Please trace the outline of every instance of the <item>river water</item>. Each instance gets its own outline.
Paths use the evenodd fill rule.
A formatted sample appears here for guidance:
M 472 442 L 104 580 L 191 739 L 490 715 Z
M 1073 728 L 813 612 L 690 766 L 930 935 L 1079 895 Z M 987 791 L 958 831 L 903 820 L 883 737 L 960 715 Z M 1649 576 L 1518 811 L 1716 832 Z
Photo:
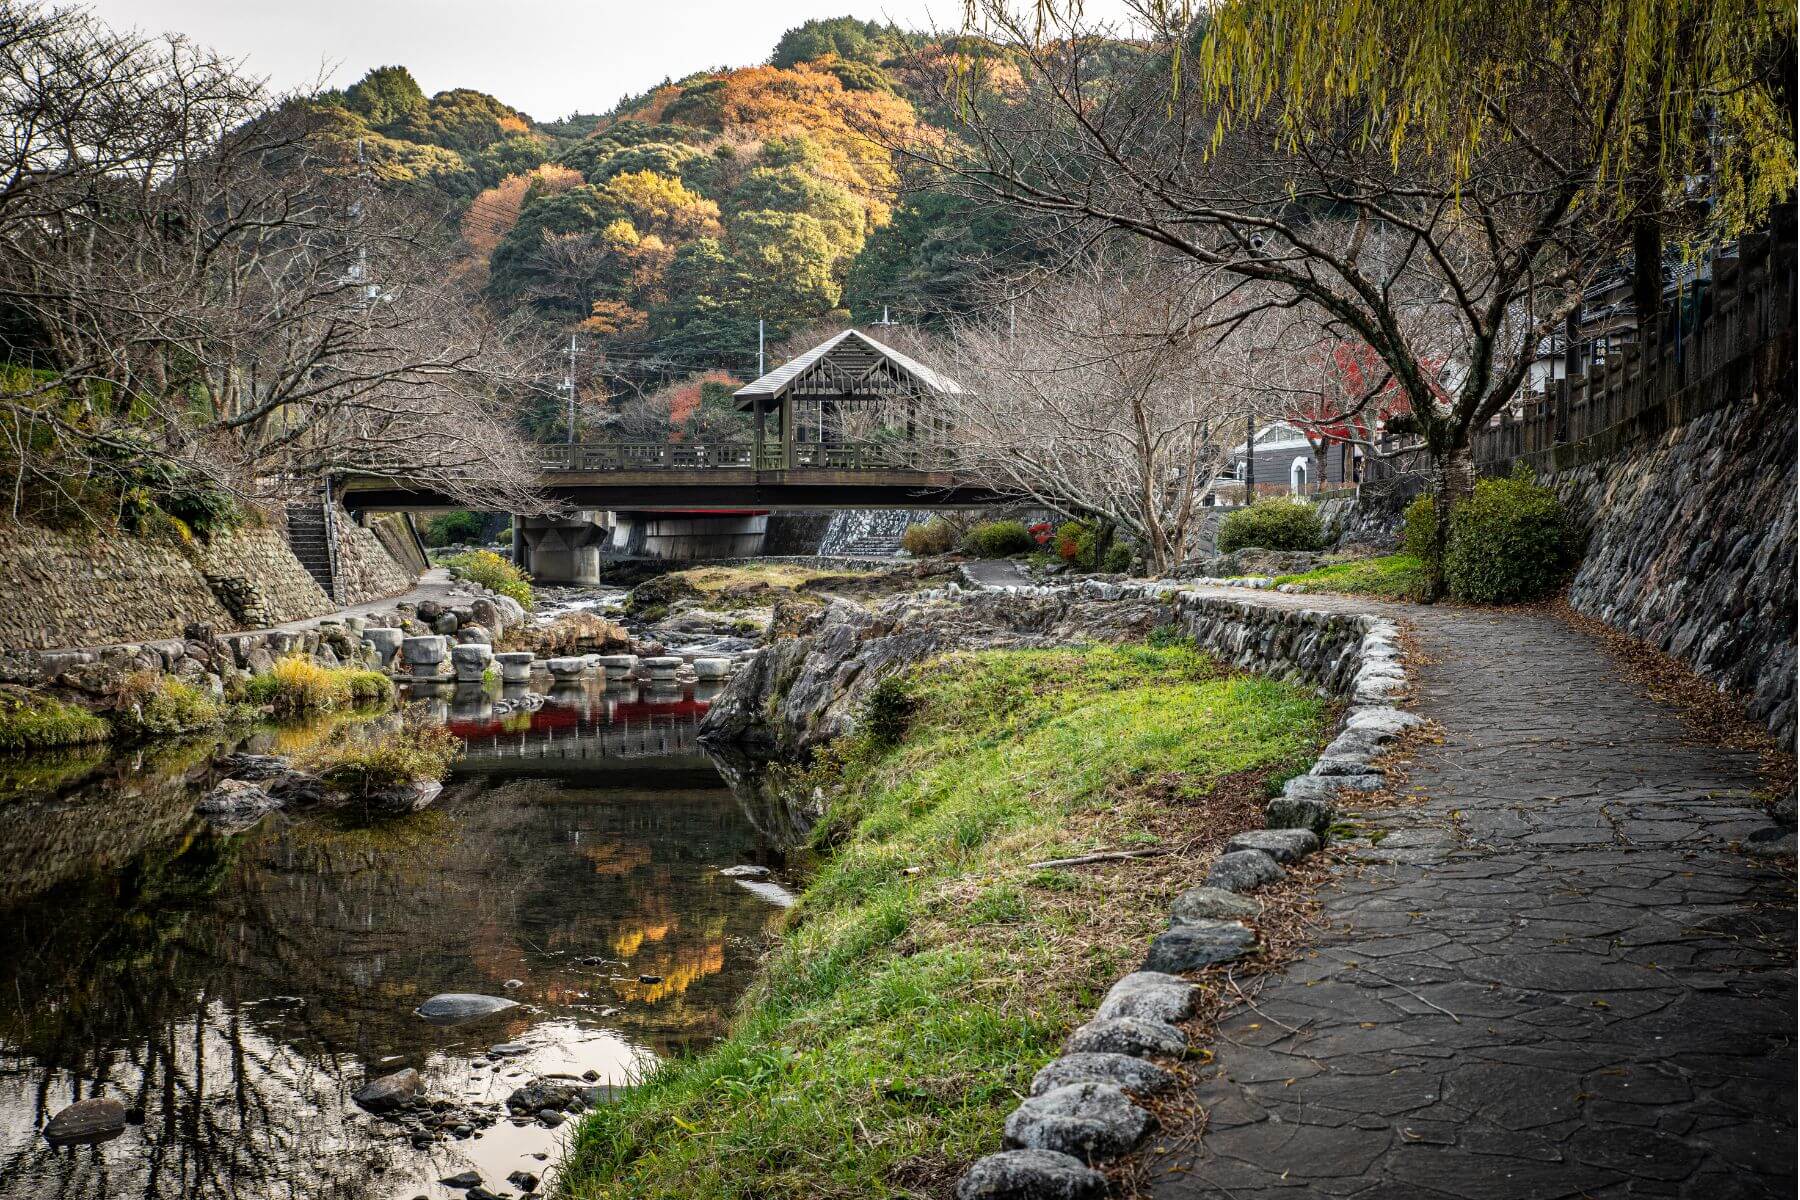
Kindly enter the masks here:
M 496 1104 L 534 1077 L 554 1073 L 625 1086 L 657 1058 L 702 1047 L 722 1034 L 783 903 L 781 824 L 740 803 L 692 736 L 705 695 L 608 690 L 597 684 L 555 692 L 533 712 L 511 691 L 499 706 L 475 689 L 424 697 L 467 743 L 467 754 L 432 809 L 374 827 L 352 827 L 325 816 L 277 812 L 238 836 L 220 837 L 190 811 L 216 778 L 210 762 L 220 748 L 289 754 L 349 733 L 350 718 L 261 731 L 237 747 L 208 743 L 0 759 L 0 1197 L 9 1200 L 157 1197 L 172 1200 L 344 1200 L 460 1196 L 437 1181 L 473 1167 L 493 1191 L 519 1193 L 505 1178 L 519 1169 L 552 1179 L 560 1143 L 575 1129 L 507 1120 L 420 1148 L 349 1101 L 366 1079 L 412 1065 L 426 1077 L 429 1094 L 462 1105 Z M 98 1093 L 124 1101 L 133 1121 L 122 1136 L 99 1145 L 53 1149 L 38 1131 L 65 1104 Z M 412 1015 L 419 1002 L 441 991 L 507 996 L 521 1006 L 471 1024 L 441 1028 Z M 721 873 L 742 864 L 774 868 L 760 879 Z

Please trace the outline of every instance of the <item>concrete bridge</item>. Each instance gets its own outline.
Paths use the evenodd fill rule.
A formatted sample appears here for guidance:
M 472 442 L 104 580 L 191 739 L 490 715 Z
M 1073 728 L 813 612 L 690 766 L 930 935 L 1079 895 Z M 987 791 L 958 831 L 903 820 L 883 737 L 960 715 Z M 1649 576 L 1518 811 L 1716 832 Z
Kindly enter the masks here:
M 774 510 L 973 508 L 995 503 L 1004 497 L 958 471 L 943 446 L 941 399 L 962 392 L 953 380 L 856 330 L 846 330 L 736 391 L 736 408 L 748 416 L 748 438 L 710 443 L 609 441 L 540 446 L 539 488 L 545 497 L 575 509 L 572 517 L 515 519 L 515 558 L 544 582 L 596 582 L 602 549 L 620 553 L 654 540 L 668 557 L 740 557 L 759 553 L 767 513 Z M 405 480 L 352 475 L 339 481 L 337 492 L 351 512 L 415 511 L 454 507 L 449 497 Z

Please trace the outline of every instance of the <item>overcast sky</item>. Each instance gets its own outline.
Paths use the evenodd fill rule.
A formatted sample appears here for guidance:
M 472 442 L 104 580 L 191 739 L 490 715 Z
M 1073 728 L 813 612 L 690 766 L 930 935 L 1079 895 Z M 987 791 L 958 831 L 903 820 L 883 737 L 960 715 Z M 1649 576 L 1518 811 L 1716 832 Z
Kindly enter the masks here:
M 851 14 L 917 28 L 960 21 L 963 0 L 89 0 L 91 9 L 113 24 L 155 33 L 177 31 L 243 61 L 252 73 L 267 78 L 278 91 L 305 85 L 323 75 L 332 86 L 351 83 L 371 67 L 395 63 L 409 67 L 427 94 L 455 86 L 484 90 L 540 119 L 608 109 L 621 97 L 705 67 L 749 65 L 766 59 L 782 31 L 808 18 Z

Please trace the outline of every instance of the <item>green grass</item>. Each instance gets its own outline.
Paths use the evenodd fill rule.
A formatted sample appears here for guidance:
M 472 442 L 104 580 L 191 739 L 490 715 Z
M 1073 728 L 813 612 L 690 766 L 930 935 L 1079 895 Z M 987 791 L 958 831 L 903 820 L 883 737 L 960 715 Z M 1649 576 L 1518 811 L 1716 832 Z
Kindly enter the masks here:
M 956 655 L 911 673 L 899 744 L 884 748 L 894 729 L 846 738 L 804 784 L 842 785 L 815 839 L 824 856 L 727 1040 L 702 1055 L 665 1063 L 619 1103 L 588 1115 L 565 1165 L 564 1190 L 573 1197 L 875 1197 L 939 1186 L 967 1161 L 996 1148 L 1002 1120 L 1072 1027 L 1088 1018 L 1107 985 L 1136 965 L 1195 861 L 1175 856 L 1085 871 L 1030 870 L 1029 863 L 1103 847 L 1147 845 L 1186 834 L 1217 785 L 1240 773 L 1289 770 L 1316 751 L 1326 704 L 1284 683 L 1224 673 L 1186 641 L 1154 648 L 1140 645 Z
M 526 611 L 534 609 L 534 592 L 529 578 L 508 560 L 490 551 L 478 550 L 456 555 L 444 561 L 454 575 L 466 578 L 493 592 L 516 600 Z
M 22 751 L 90 744 L 105 741 L 110 737 L 111 729 L 106 721 L 84 709 L 47 697 L 5 687 L 0 690 L 0 751 Z
M 382 731 L 376 736 L 327 742 L 317 747 L 304 761 L 305 766 L 333 786 L 357 797 L 423 780 L 444 778 L 463 750 L 463 742 L 448 729 L 429 720 L 421 711 L 408 711 L 396 729 Z
M 158 671 L 134 671 L 123 679 L 114 695 L 113 723 L 121 733 L 134 737 L 160 737 L 181 735 L 212 729 L 224 723 L 230 710 L 206 690 Z
M 1424 565 L 1418 558 L 1403 553 L 1332 564 L 1304 573 L 1276 577 L 1275 584 L 1302 584 L 1311 589 L 1400 600 L 1416 600 L 1423 594 Z

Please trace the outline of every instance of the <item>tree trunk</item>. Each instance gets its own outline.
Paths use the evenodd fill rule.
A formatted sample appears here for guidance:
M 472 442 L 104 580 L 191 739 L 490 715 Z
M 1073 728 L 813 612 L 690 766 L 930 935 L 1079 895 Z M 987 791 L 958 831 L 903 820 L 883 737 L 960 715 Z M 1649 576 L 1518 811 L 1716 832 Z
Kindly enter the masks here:
M 1452 508 L 1473 493 L 1475 480 L 1473 458 L 1468 446 L 1464 444 L 1450 450 L 1439 458 L 1436 465 L 1437 480 L 1434 495 L 1434 531 L 1432 551 L 1426 564 L 1425 602 L 1434 603 L 1445 595 L 1443 567 L 1450 530 Z

